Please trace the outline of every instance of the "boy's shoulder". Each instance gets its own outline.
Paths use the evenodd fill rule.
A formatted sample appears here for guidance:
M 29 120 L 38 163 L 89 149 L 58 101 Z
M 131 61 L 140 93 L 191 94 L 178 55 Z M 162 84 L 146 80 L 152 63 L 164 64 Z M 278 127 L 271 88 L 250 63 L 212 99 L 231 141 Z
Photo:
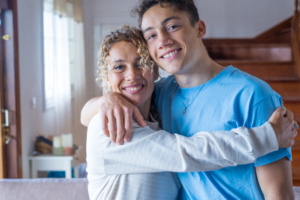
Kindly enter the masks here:
M 236 68 L 232 67 L 232 68 L 233 69 L 228 72 L 227 76 L 224 76 L 224 80 L 223 78 L 219 83 L 227 85 L 229 90 L 233 92 L 245 95 L 251 96 L 255 96 L 259 98 L 263 98 L 274 95 L 280 97 L 270 86 L 269 84 L 262 80 L 258 78 L 240 70 Z

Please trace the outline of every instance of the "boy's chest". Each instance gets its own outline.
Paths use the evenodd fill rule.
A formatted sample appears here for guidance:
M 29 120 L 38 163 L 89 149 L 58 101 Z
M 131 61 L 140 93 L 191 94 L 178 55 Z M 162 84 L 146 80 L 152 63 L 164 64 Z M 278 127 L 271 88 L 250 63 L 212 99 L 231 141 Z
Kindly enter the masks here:
M 245 114 L 243 110 L 240 105 L 236 105 L 238 101 L 226 97 L 226 95 L 218 94 L 210 94 L 209 96 L 206 94 L 200 95 L 194 101 L 190 101 L 192 104 L 185 104 L 180 94 L 176 93 L 171 100 L 165 102 L 165 105 L 163 105 L 162 114 L 163 129 L 169 132 L 187 136 L 191 136 L 200 131 L 207 131 L 230 130 L 236 128 L 245 124 L 244 116 Z

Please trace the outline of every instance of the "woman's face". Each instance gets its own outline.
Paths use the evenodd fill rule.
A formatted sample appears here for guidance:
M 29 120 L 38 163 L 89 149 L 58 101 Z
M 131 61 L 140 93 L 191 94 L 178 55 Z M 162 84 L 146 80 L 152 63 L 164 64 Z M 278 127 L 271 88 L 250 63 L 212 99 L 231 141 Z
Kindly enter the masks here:
M 117 43 L 112 46 L 109 52 L 109 56 L 107 59 L 108 65 L 108 69 L 107 82 L 112 91 L 120 93 L 126 98 L 133 104 L 138 107 L 143 105 L 151 96 L 154 89 L 154 78 L 152 73 L 148 70 L 143 70 L 143 67 L 139 65 L 140 57 L 137 52 L 137 48 L 131 43 L 122 41 Z

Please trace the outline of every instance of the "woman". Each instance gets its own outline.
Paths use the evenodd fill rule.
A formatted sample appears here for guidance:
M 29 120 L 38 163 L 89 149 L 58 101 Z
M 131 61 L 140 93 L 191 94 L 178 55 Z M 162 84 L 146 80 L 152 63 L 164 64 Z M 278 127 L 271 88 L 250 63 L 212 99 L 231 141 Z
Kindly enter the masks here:
M 99 118 L 96 114 L 89 124 L 87 140 L 87 167 L 90 199 L 153 199 L 160 200 L 175 199 L 181 186 L 177 174 L 166 171 L 183 172 L 214 170 L 229 166 L 254 162 L 256 158 L 278 149 L 278 144 L 276 136 L 269 121 L 259 128 L 247 129 L 242 127 L 225 133 L 222 131 L 209 133 L 205 132 L 200 132 L 189 138 L 159 130 L 158 116 L 155 107 L 151 102 L 152 95 L 154 88 L 154 82 L 158 77 L 158 68 L 149 55 L 146 44 L 139 29 L 127 26 L 123 26 L 122 28 L 113 32 L 105 37 L 100 51 L 99 72 L 104 92 L 110 90 L 121 94 L 139 109 L 147 123 L 148 127 L 141 127 L 133 121 L 131 141 L 120 146 L 113 143 L 102 133 L 99 124 Z M 284 131 L 291 123 L 285 122 Z M 108 116 L 108 123 L 113 119 Z M 274 123 L 280 120 L 276 119 Z

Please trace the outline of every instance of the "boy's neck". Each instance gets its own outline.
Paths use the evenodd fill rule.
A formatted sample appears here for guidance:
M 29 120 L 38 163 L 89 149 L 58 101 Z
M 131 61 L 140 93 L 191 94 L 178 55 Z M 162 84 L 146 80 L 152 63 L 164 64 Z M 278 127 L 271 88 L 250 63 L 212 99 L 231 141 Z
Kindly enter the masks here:
M 173 75 L 180 87 L 184 88 L 188 88 L 195 87 L 199 85 L 203 84 L 210 80 L 222 71 L 224 68 L 209 58 L 201 61 L 200 60 L 198 65 L 192 66 L 189 71 L 183 74 L 178 74 L 180 75 L 173 74 Z

